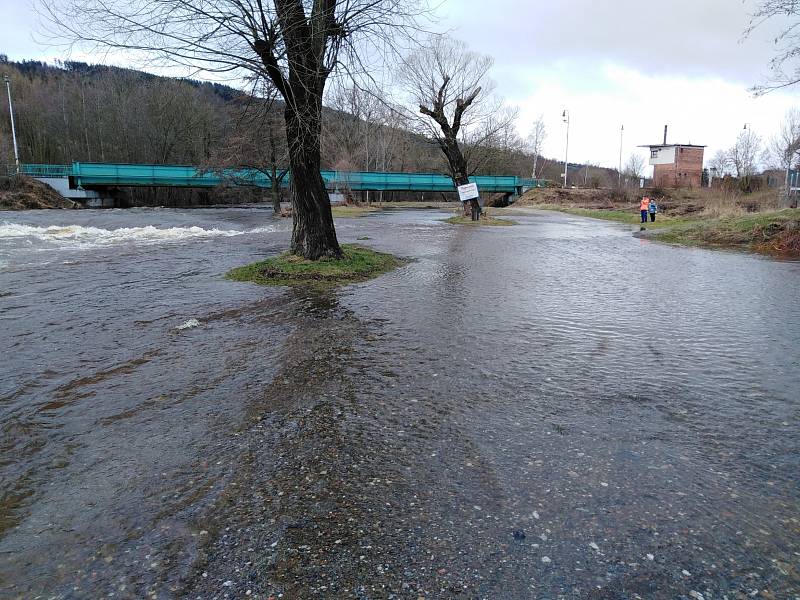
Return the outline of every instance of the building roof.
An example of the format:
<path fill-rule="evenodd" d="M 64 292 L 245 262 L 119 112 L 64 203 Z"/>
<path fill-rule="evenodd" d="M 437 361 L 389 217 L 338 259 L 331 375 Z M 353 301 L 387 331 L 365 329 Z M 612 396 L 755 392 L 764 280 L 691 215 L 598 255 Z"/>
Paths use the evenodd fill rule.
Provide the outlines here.
<path fill-rule="evenodd" d="M 652 148 L 650 149 L 657 148 L 676 147 L 699 148 L 704 148 L 708 146 L 702 145 L 687 144 L 673 143 L 665 144 L 661 144 L 641 145 L 637 147 L 646 148 Z"/>

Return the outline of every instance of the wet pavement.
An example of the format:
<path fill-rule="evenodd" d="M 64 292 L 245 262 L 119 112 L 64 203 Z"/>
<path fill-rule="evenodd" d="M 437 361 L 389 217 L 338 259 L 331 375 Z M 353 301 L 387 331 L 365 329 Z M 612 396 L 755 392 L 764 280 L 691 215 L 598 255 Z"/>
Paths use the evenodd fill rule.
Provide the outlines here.
<path fill-rule="evenodd" d="M 444 225 L 435 211 L 393 211 L 337 221 L 339 237 L 414 259 L 407 265 L 376 280 L 328 292 L 260 288 L 222 280 L 225 271 L 286 247 L 289 227 L 257 209 L 4 213 L 0 218 L 0 315 L 4 329 L 0 399 L 0 597 L 115 598 L 602 598 L 800 598 L 800 264 L 741 254 L 670 247 L 634 238 L 624 226 L 548 213 L 515 217 L 518 227 L 476 229 Z"/>

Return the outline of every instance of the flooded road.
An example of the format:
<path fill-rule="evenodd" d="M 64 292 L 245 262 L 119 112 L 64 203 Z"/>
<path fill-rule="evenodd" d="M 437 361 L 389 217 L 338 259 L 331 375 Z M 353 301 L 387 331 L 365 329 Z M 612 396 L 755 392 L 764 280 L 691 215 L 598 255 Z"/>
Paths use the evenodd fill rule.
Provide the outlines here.
<path fill-rule="evenodd" d="M 518 227 L 477 229 L 444 225 L 436 211 L 392 211 L 336 221 L 339 238 L 414 259 L 407 266 L 374 280 L 323 294 L 225 282 L 225 271 L 286 248 L 290 225 L 257 208 L 3 213 L 0 217 L 0 340 L 0 597 L 17 598 L 467 598 L 800 598 L 800 264 L 741 254 L 670 247 L 634 238 L 624 226 L 549 213 L 520 216 Z"/>

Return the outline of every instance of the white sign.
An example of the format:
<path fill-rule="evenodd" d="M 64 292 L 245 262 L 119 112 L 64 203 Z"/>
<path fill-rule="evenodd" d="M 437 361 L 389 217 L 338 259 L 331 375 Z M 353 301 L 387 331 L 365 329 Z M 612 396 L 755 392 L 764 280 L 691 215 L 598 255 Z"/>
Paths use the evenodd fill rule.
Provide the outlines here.
<path fill-rule="evenodd" d="M 473 183 L 468 184 L 459 186 L 457 188 L 460 200 L 463 202 L 479 198 L 479 193 L 478 189 L 477 184 Z"/>

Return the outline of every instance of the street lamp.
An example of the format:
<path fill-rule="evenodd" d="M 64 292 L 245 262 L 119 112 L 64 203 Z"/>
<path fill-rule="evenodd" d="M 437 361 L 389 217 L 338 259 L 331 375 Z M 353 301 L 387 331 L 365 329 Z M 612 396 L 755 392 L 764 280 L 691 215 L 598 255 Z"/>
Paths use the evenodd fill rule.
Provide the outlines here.
<path fill-rule="evenodd" d="M 7 88 L 8 99 L 12 133 L 13 145 L 15 161 L 16 173 L 20 174 L 20 165 L 16 134 L 14 117 L 9 75 L 5 74 L 3 78 Z"/>
<path fill-rule="evenodd" d="M 621 188 L 622 163 L 623 141 L 624 128 L 624 124 L 622 124 L 620 132 L 620 145 L 619 158 L 618 181 L 618 187 Z"/>
<path fill-rule="evenodd" d="M 566 188 L 567 186 L 568 170 L 568 156 L 569 136 L 569 132 L 570 118 L 569 111 L 565 109 L 562 114 L 562 118 L 564 123 L 566 123 L 566 137 L 565 158 L 564 173 L 563 180 L 564 178 L 563 187 Z"/>

